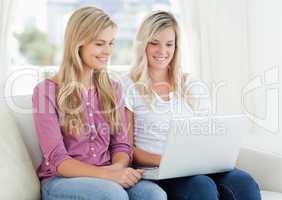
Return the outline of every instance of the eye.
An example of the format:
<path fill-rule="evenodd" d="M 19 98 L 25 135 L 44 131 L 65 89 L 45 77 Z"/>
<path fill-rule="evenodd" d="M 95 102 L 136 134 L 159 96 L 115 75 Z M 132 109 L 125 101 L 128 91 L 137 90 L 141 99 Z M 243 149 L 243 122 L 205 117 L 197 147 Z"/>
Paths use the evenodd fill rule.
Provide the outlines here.
<path fill-rule="evenodd" d="M 103 43 L 95 43 L 96 46 L 103 46 Z"/>
<path fill-rule="evenodd" d="M 170 43 L 168 43 L 167 46 L 170 47 L 174 46 L 174 44 Z"/>
<path fill-rule="evenodd" d="M 150 44 L 156 46 L 154 45 L 158 45 L 158 43 L 156 42 L 150 42 Z"/>

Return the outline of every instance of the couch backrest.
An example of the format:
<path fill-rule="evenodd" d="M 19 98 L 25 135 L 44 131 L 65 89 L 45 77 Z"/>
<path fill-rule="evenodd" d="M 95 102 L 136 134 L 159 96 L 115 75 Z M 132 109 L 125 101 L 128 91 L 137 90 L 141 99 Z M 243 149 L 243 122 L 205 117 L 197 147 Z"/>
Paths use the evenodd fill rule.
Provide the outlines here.
<path fill-rule="evenodd" d="M 11 110 L 6 103 L 6 99 L 0 99 L 0 120 L 1 124 L 0 129 L 0 150 L 1 154 L 0 161 L 0 199 L 19 200 L 17 199 L 28 200 L 36 200 L 40 199 L 40 184 L 37 176 L 35 170 L 34 166 L 29 153 L 27 149 L 34 151 L 34 147 L 37 148 L 37 144 L 35 144 L 34 140 L 29 141 L 29 138 L 34 136 L 33 135 L 32 131 L 29 132 L 29 134 L 21 134 L 21 133 L 14 118 L 11 114 Z M 23 126 L 26 128 L 26 132 L 32 129 L 32 124 L 27 118 L 23 118 L 19 117 L 24 121 L 19 120 L 21 124 L 27 123 Z M 26 145 L 22 138 L 25 138 Z"/>
<path fill-rule="evenodd" d="M 29 154 L 32 160 L 33 165 L 35 169 L 39 166 L 42 160 L 40 149 L 38 142 L 32 115 L 32 97 L 31 95 L 28 95 L 24 96 L 20 96 L 10 97 L 5 99 L 5 102 L 11 114 L 15 120 L 15 124 L 16 123 L 23 140 L 25 144 Z"/>

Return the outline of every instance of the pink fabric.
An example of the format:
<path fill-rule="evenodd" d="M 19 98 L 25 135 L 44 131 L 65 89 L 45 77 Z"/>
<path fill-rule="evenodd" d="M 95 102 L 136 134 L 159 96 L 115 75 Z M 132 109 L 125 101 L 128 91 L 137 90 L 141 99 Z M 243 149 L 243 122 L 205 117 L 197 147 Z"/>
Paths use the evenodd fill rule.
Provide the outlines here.
<path fill-rule="evenodd" d="M 53 177 L 58 175 L 57 170 L 58 165 L 64 160 L 73 158 L 86 163 L 98 166 L 108 165 L 111 164 L 111 158 L 114 152 L 126 152 L 132 159 L 132 150 L 128 141 L 128 134 L 127 132 L 121 86 L 117 82 L 113 81 L 112 82 L 118 97 L 117 108 L 119 110 L 121 118 L 121 130 L 117 133 L 111 134 L 109 125 L 99 110 L 99 103 L 98 94 L 95 89 L 90 89 L 86 92 L 82 94 L 83 102 L 84 120 L 85 118 L 84 129 L 79 137 L 70 136 L 66 136 L 63 131 L 60 121 L 63 115 L 58 111 L 57 101 L 58 85 L 54 82 L 48 79 L 46 79 L 35 87 L 32 99 L 33 105 L 33 115 L 37 134 L 43 158 L 43 160 L 37 171 L 37 173 L 42 183 L 44 183 Z"/>

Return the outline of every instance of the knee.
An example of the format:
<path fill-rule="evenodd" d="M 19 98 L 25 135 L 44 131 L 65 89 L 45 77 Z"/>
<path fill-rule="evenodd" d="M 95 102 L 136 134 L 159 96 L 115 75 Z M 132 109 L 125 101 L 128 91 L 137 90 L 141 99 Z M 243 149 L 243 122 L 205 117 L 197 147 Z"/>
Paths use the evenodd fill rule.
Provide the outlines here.
<path fill-rule="evenodd" d="M 227 176 L 225 177 L 220 185 L 221 186 L 221 190 L 225 190 L 225 193 L 230 192 L 228 193 L 232 193 L 233 196 L 237 196 L 238 199 L 260 199 L 260 190 L 258 185 L 252 176 L 251 177 L 248 173 L 241 170 L 235 169 L 227 174 Z"/>
<path fill-rule="evenodd" d="M 258 192 L 260 191 L 259 187 L 257 183 L 251 175 L 245 172 L 241 171 L 241 175 L 238 177 L 240 177 L 240 181 L 242 185 L 241 187 L 243 186 L 245 188 L 249 188 L 249 190 L 254 192 Z"/>
<path fill-rule="evenodd" d="M 124 190 L 121 191 L 117 194 L 113 194 L 112 196 L 114 197 L 110 199 L 113 200 L 129 200 L 129 198 L 127 192 Z"/>
<path fill-rule="evenodd" d="M 148 190 L 148 194 L 145 196 L 147 196 L 150 197 L 145 199 L 158 200 L 167 200 L 167 195 L 166 193 L 161 187 L 157 186 L 156 187 L 155 186 L 153 190 L 153 188 L 150 190 Z"/>
<path fill-rule="evenodd" d="M 189 178 L 185 184 L 186 184 L 189 191 L 191 192 L 189 196 L 191 196 L 191 199 L 217 199 L 218 197 L 218 192 L 217 187 L 215 183 L 210 177 L 203 175 L 198 175 L 190 177 Z"/>
<path fill-rule="evenodd" d="M 212 190 L 212 191 L 217 189 L 215 182 L 209 177 L 204 175 L 197 175 L 192 177 L 191 177 L 189 181 L 188 180 L 189 185 L 193 185 L 197 190 L 198 191 L 203 189 Z"/>
<path fill-rule="evenodd" d="M 123 189 L 122 189 L 117 192 L 119 193 L 112 193 L 110 200 L 129 200 L 129 198 L 127 192 Z"/>
<path fill-rule="evenodd" d="M 229 172 L 223 180 L 223 184 L 231 185 L 235 187 L 245 188 L 249 188 L 254 190 L 258 190 L 259 189 L 258 185 L 252 176 L 250 175 L 246 172 L 238 169 L 234 169 L 233 171 Z"/>
<path fill-rule="evenodd" d="M 103 196 L 105 196 L 101 199 L 116 200 L 129 200 L 129 199 L 128 195 L 126 191 L 123 187 L 118 184 L 114 183 L 112 183 L 112 184 L 108 186 L 107 191 L 108 192 L 104 192 Z"/>
<path fill-rule="evenodd" d="M 165 191 L 159 187 L 160 188 L 151 189 L 153 190 L 148 190 L 147 194 L 146 194 L 144 199 L 157 200 L 167 200 L 167 195 Z"/>
<path fill-rule="evenodd" d="M 167 195 L 165 191 L 157 184 L 153 182 L 144 180 L 143 180 L 138 183 L 138 184 L 131 188 L 128 192 L 130 199 L 143 200 L 149 200 L 147 199 L 154 200 L 167 200 Z"/>

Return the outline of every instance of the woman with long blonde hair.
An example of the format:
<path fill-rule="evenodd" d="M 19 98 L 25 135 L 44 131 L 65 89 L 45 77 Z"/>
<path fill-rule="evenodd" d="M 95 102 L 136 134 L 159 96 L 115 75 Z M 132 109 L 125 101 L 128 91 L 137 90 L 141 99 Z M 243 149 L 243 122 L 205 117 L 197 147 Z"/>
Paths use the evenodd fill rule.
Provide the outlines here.
<path fill-rule="evenodd" d="M 190 75 L 182 72 L 180 66 L 180 40 L 179 27 L 175 18 L 171 13 L 163 11 L 156 11 L 144 19 L 138 31 L 135 43 L 135 57 L 132 69 L 129 75 L 124 79 L 124 91 L 125 97 L 126 115 L 128 123 L 130 140 L 134 150 L 133 157 L 134 164 L 145 166 L 159 166 L 166 142 L 169 131 L 169 122 L 175 118 L 185 118 L 197 115 L 207 115 L 210 111 L 210 105 L 208 89 L 203 82 L 191 79 Z M 248 174 L 238 169 L 231 170 L 233 171 L 218 174 L 206 175 L 200 175 L 156 181 L 166 192 L 169 199 L 210 200 L 226 199 L 227 200 L 260 200 L 260 194 L 258 186 L 252 177 Z M 191 151 L 197 151 L 197 149 L 191 149 Z"/>
<path fill-rule="evenodd" d="M 118 27 L 105 12 L 95 7 L 84 7 L 75 11 L 70 18 L 65 31 L 64 54 L 59 71 L 54 77 L 44 80 L 35 87 L 33 95 L 33 116 L 43 159 L 37 171 L 42 187 L 42 199 L 46 200 L 65 199 L 91 199 L 100 200 L 109 199 L 116 200 L 137 199 L 148 199 L 159 200 L 166 199 L 164 191 L 155 183 L 144 181 L 140 181 L 143 171 L 128 167 L 132 156 L 132 150 L 128 142 L 128 134 L 125 122 L 125 116 L 120 84 L 109 77 L 106 68 L 107 63 L 110 58 L 115 35 Z"/>

